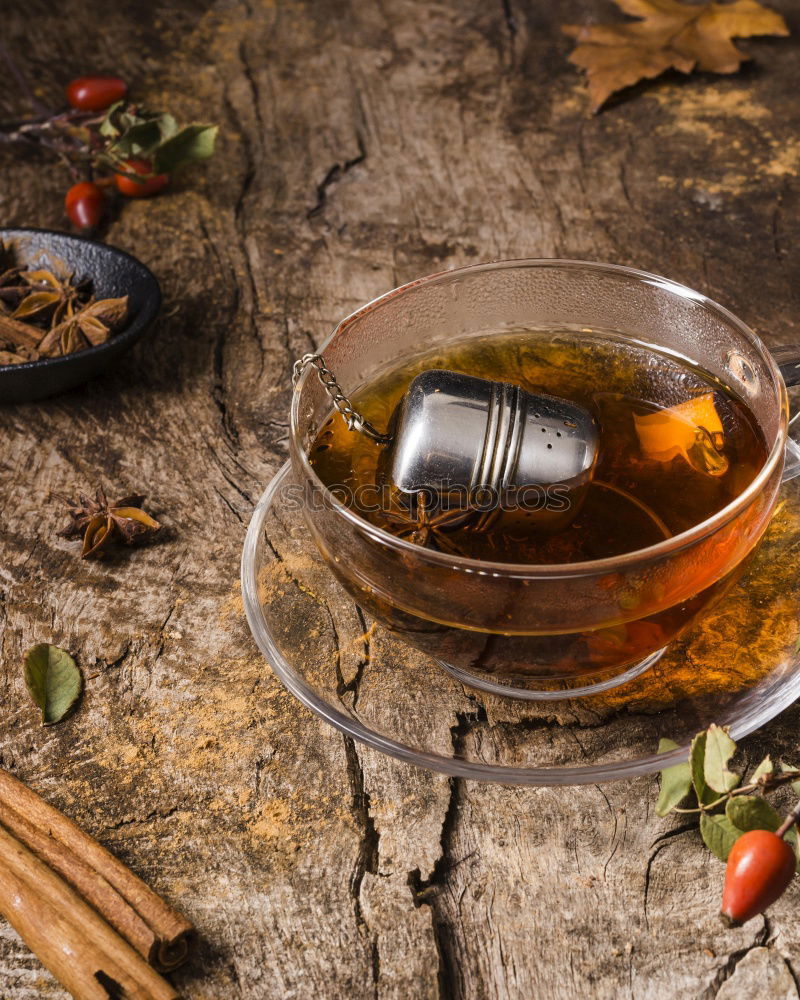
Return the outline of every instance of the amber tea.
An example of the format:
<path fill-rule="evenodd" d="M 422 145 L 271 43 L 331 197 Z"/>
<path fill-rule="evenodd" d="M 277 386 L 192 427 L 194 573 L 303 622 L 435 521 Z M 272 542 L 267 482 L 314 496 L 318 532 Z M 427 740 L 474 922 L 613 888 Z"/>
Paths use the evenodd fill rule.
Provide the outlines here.
<path fill-rule="evenodd" d="M 513 332 L 473 338 L 421 357 L 378 377 L 351 397 L 354 407 L 378 428 L 387 428 L 397 404 L 415 375 L 436 367 L 515 384 L 528 391 L 560 397 L 585 406 L 598 422 L 601 442 L 593 479 L 578 495 L 566 497 L 570 516 L 526 519 L 518 510 L 501 509 L 490 519 L 439 510 L 434 496 L 409 501 L 386 482 L 382 445 L 348 429 L 338 413 L 329 417 L 310 448 L 310 460 L 321 480 L 360 515 L 381 528 L 411 542 L 452 554 L 494 562 L 553 565 L 597 560 L 647 548 L 699 524 L 733 501 L 754 479 L 767 457 L 767 445 L 745 403 L 720 381 L 682 359 L 610 334 L 562 330 Z M 642 617 L 588 633 L 506 637 L 499 622 L 497 635 L 470 633 L 386 606 L 371 593 L 359 593 L 357 598 L 439 657 L 481 670 L 525 673 L 530 660 L 539 672 L 568 675 L 573 664 L 619 662 L 621 650 L 629 662 L 673 638 L 713 597 L 706 588 L 693 599 L 649 616 L 644 598 L 632 594 L 630 600 L 641 604 Z M 713 583 L 716 594 L 727 588 L 728 579 Z"/>
<path fill-rule="evenodd" d="M 426 521 L 435 520 L 435 511 L 409 510 L 385 491 L 367 489 L 381 483 L 381 447 L 365 436 L 348 430 L 338 414 L 324 424 L 311 450 L 311 462 L 321 479 L 373 523 L 404 538 L 472 558 L 517 563 L 562 563 L 604 558 L 644 548 L 698 524 L 731 502 L 753 479 L 766 458 L 766 445 L 745 404 L 710 376 L 673 357 L 608 337 L 575 339 L 566 332 L 545 337 L 528 333 L 471 340 L 442 353 L 415 359 L 413 363 L 379 378 L 353 397 L 354 406 L 377 427 L 388 427 L 390 417 L 412 378 L 425 368 L 441 368 L 514 383 L 532 392 L 542 392 L 578 402 L 595 414 L 601 430 L 598 464 L 578 514 L 564 530 L 541 530 L 538 518 L 527 531 L 523 519 L 496 518 L 489 530 L 475 530 L 474 520 L 453 518 L 426 531 Z"/>

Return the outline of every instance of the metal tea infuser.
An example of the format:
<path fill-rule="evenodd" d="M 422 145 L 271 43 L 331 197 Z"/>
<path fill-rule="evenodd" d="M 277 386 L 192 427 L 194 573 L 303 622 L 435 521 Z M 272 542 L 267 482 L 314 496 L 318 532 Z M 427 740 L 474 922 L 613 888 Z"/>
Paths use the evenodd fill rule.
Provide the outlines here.
<path fill-rule="evenodd" d="M 598 426 L 589 410 L 565 399 L 523 390 L 520 386 L 441 369 L 426 370 L 413 379 L 394 412 L 386 433 L 380 432 L 356 411 L 321 355 L 309 353 L 295 363 L 293 377 L 295 387 L 307 366 L 314 366 L 324 387 L 349 430 L 363 433 L 387 449 L 383 464 L 392 483 L 411 500 L 423 490 L 442 501 L 455 492 L 466 495 L 471 511 L 481 514 L 478 527 L 485 527 L 500 504 L 512 493 L 532 487 L 543 490 L 556 485 L 577 491 L 591 481 L 598 452 Z M 568 503 L 562 510 L 576 513 L 576 506 Z"/>

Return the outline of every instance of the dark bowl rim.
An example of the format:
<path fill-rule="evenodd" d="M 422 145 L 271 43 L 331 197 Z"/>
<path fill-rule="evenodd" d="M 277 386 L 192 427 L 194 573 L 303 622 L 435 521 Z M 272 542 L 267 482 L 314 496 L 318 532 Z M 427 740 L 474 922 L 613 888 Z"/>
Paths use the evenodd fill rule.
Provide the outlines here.
<path fill-rule="evenodd" d="M 108 255 L 125 259 L 144 272 L 144 279 L 152 285 L 143 306 L 130 323 L 104 343 L 54 358 L 47 358 L 7 365 L 0 365 L 0 379 L 12 372 L 41 372 L 66 367 L 75 363 L 77 359 L 89 359 L 121 346 L 129 341 L 135 341 L 157 316 L 162 300 L 160 284 L 150 269 L 133 254 L 97 240 L 57 230 L 29 227 L 0 228 L 0 241 L 28 234 L 57 238 L 69 242 L 94 246 L 99 248 Z"/>

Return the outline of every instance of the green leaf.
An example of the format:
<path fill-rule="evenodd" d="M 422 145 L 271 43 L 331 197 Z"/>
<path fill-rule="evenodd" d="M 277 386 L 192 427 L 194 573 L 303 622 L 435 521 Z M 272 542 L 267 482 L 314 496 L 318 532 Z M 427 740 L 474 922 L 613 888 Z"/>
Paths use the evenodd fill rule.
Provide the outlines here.
<path fill-rule="evenodd" d="M 763 776 L 774 774 L 774 765 L 769 754 L 767 755 L 756 768 L 750 778 L 750 782 L 755 783 Z"/>
<path fill-rule="evenodd" d="M 708 729 L 704 757 L 704 775 L 706 783 L 709 787 L 720 794 L 730 791 L 740 783 L 740 776 L 730 771 L 727 765 L 736 750 L 736 744 L 730 737 L 725 729 L 713 724 Z"/>
<path fill-rule="evenodd" d="M 172 138 L 178 133 L 177 121 L 168 113 L 159 113 L 145 112 L 140 115 L 121 114 L 117 123 L 121 131 L 108 148 L 108 153 L 113 157 L 131 157 L 152 158 L 163 143 Z"/>
<path fill-rule="evenodd" d="M 703 813 L 700 819 L 700 831 L 704 842 L 714 855 L 722 861 L 727 861 L 728 854 L 741 833 L 726 816 Z"/>
<path fill-rule="evenodd" d="M 110 147 L 110 152 L 114 155 L 122 157 L 140 157 L 154 148 L 162 141 L 162 134 L 159 122 L 155 120 L 139 122 L 130 126 L 123 133 Z"/>
<path fill-rule="evenodd" d="M 45 643 L 40 643 L 32 647 L 26 652 L 24 660 L 24 671 L 25 683 L 32 698 L 41 710 L 43 726 L 61 722 L 78 702 L 82 689 L 82 676 L 72 657 L 64 650 L 56 646 Z"/>
<path fill-rule="evenodd" d="M 697 798 L 699 804 L 708 804 L 720 797 L 706 785 L 704 765 L 707 740 L 707 733 L 704 731 L 697 734 L 692 742 L 690 754 L 690 762 L 692 781 Z"/>
<path fill-rule="evenodd" d="M 758 829 L 768 830 L 774 832 L 781 825 L 781 816 L 764 799 L 757 796 L 738 795 L 728 800 L 725 812 L 728 819 L 742 832 Z"/>
<path fill-rule="evenodd" d="M 99 127 L 100 134 L 106 137 L 112 138 L 120 134 L 121 129 L 118 124 L 118 119 L 119 113 L 124 103 L 123 101 L 118 101 L 109 107 L 103 120 Z"/>
<path fill-rule="evenodd" d="M 152 154 L 154 173 L 170 173 L 183 164 L 207 159 L 213 155 L 218 127 L 214 126 L 196 124 L 186 126 L 165 141 Z"/>
<path fill-rule="evenodd" d="M 159 117 L 159 123 L 163 142 L 177 135 L 179 131 L 178 123 L 173 116 L 168 113 L 162 113 Z"/>
<path fill-rule="evenodd" d="M 788 764 L 784 761 L 780 761 L 780 768 L 782 772 L 800 770 L 796 766 Z M 800 778 L 798 780 L 790 783 L 790 787 L 796 795 L 800 796 Z"/>
<path fill-rule="evenodd" d="M 692 775 L 690 763 L 686 761 L 666 768 L 660 772 L 661 783 L 660 794 L 655 808 L 657 816 L 665 816 L 689 794 L 692 786 Z M 658 753 L 665 753 L 672 750 L 678 749 L 678 744 L 671 740 L 662 738 L 659 743 Z"/>

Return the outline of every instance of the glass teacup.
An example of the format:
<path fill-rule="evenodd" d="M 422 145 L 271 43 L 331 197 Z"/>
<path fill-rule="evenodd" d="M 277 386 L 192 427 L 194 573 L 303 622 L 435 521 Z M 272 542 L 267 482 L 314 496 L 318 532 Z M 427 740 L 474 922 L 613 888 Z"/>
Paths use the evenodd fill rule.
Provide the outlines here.
<path fill-rule="evenodd" d="M 718 379 L 747 405 L 767 442 L 767 457 L 753 481 L 728 505 L 700 524 L 657 544 L 611 558 L 558 565 L 494 563 L 451 555 L 402 540 L 368 522 L 327 491 L 309 463 L 308 450 L 331 411 L 331 399 L 312 371 L 302 375 L 294 394 L 291 413 L 291 457 L 294 474 L 305 491 L 304 515 L 310 533 L 331 570 L 356 601 L 405 640 L 483 687 L 489 677 L 530 688 L 561 680 L 609 683 L 646 665 L 726 592 L 742 571 L 769 523 L 780 483 L 800 473 L 800 450 L 790 437 L 786 385 L 800 381 L 800 348 L 779 348 L 770 352 L 750 329 L 727 310 L 693 290 L 658 276 L 619 266 L 564 260 L 521 260 L 469 266 L 419 279 L 376 299 L 341 322 L 320 350 L 342 386 L 352 393 L 381 373 L 441 345 L 509 329 L 603 330 L 681 357 Z"/>

